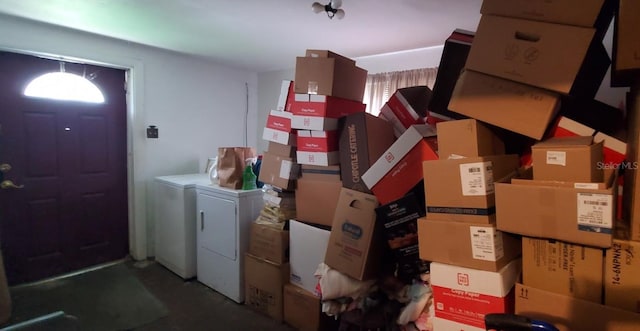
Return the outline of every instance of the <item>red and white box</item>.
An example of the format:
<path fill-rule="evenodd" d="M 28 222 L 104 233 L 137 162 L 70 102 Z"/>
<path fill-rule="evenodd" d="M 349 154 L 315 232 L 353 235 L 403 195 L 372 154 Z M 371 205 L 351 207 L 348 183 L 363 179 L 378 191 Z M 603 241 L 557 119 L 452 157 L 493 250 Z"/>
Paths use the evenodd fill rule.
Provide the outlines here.
<path fill-rule="evenodd" d="M 294 82 L 290 80 L 283 80 L 282 82 L 281 89 L 277 105 L 276 110 L 282 111 L 286 111 L 290 112 L 293 103 L 295 99 Z"/>
<path fill-rule="evenodd" d="M 364 103 L 356 101 L 330 96 L 306 94 L 295 94 L 295 99 L 291 109 L 292 115 L 305 116 L 325 117 L 330 118 L 338 118 L 357 112 L 364 112 L 366 107 Z"/>
<path fill-rule="evenodd" d="M 321 117 L 315 116 L 307 116 L 293 115 L 291 124 L 293 128 L 303 130 L 326 131 L 332 131 L 338 129 L 338 119 L 336 118 Z"/>
<path fill-rule="evenodd" d="M 323 166 L 327 166 L 339 164 L 340 159 L 338 151 L 324 152 L 317 152 L 303 151 L 297 150 L 296 154 L 297 162 L 300 164 L 312 165 Z"/>
<path fill-rule="evenodd" d="M 339 140 L 338 131 L 325 131 L 303 130 L 299 130 L 297 133 L 297 151 L 314 152 L 327 152 L 338 151 L 338 144 Z"/>
<path fill-rule="evenodd" d="M 606 166 L 610 166 L 614 167 L 621 164 L 625 160 L 626 156 L 627 148 L 627 144 L 615 138 L 600 132 L 597 132 L 594 137 L 594 143 L 603 142 L 603 161 Z"/>
<path fill-rule="evenodd" d="M 393 128 L 394 132 L 394 136 L 397 138 L 401 136 L 406 130 L 406 128 L 396 116 L 393 112 L 390 107 L 386 105 L 382 107 L 378 116 L 379 117 L 385 120 L 391 124 Z"/>
<path fill-rule="evenodd" d="M 404 127 L 408 128 L 412 125 L 424 123 L 424 118 L 419 114 L 416 111 L 408 100 L 404 96 L 400 91 L 396 91 L 389 99 L 386 103 L 384 107 L 388 107 Z"/>
<path fill-rule="evenodd" d="M 382 155 L 360 178 L 374 194 L 381 204 L 386 204 L 402 197 L 423 179 L 422 161 L 438 159 L 437 151 L 436 126 L 422 124 L 410 126 Z"/>
<path fill-rule="evenodd" d="M 521 271 L 521 259 L 516 259 L 497 272 L 493 272 L 456 266 L 433 262 L 430 267 L 431 281 L 433 292 L 435 315 L 436 319 L 441 319 L 440 324 L 452 324 L 458 326 L 465 325 L 469 328 L 433 328 L 443 330 L 485 330 L 484 316 L 489 313 L 513 313 L 515 306 L 514 287 L 519 278 Z"/>
<path fill-rule="evenodd" d="M 550 131 L 548 138 L 553 137 L 559 137 L 582 136 L 592 136 L 595 134 L 595 130 L 583 124 L 568 118 L 569 117 L 561 116 L 557 121 Z"/>
<path fill-rule="evenodd" d="M 296 145 L 296 136 L 292 127 L 292 114 L 289 112 L 274 110 L 271 111 L 267 118 L 267 122 L 263 132 L 263 140 L 271 141 L 285 145 Z"/>

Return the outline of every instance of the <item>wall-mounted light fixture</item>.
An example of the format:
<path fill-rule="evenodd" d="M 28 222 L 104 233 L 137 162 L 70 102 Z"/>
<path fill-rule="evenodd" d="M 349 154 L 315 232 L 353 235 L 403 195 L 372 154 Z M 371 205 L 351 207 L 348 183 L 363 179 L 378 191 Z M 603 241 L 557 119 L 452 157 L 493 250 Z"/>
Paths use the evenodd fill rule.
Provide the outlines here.
<path fill-rule="evenodd" d="M 314 2 L 312 5 L 312 9 L 315 13 L 326 12 L 326 13 L 330 19 L 336 18 L 340 19 L 344 18 L 345 14 L 344 10 L 340 8 L 342 4 L 342 0 L 331 0 L 328 4 L 324 5 L 318 2 Z"/>

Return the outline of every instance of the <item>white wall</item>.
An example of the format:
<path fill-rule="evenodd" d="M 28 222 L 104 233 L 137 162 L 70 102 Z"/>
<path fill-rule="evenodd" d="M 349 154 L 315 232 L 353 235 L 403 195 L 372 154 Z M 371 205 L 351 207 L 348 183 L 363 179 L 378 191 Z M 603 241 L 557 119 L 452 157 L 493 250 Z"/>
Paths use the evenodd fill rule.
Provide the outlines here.
<path fill-rule="evenodd" d="M 0 50 L 6 50 L 87 60 L 93 63 L 131 69 L 130 92 L 128 99 L 128 130 L 129 156 L 130 252 L 135 259 L 142 259 L 153 255 L 153 205 L 152 184 L 154 176 L 191 173 L 204 171 L 207 158 L 216 154 L 218 146 L 257 146 L 257 73 L 226 67 L 204 60 L 154 48 L 0 15 Z M 147 139 L 145 134 L 147 125 L 156 125 L 159 130 L 159 139 Z M 248 120 L 245 134 L 245 115 Z"/>

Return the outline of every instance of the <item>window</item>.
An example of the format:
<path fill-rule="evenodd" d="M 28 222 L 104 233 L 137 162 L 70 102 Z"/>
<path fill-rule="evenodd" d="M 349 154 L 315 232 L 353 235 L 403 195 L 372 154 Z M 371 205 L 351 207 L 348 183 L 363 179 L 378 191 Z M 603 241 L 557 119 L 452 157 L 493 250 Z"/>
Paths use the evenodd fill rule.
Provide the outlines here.
<path fill-rule="evenodd" d="M 30 97 L 63 100 L 87 102 L 92 103 L 104 103 L 105 99 L 102 93 L 97 86 L 84 77 L 75 74 L 64 72 L 54 72 L 44 74 L 32 80 L 27 86 L 24 91 L 24 95 Z"/>
<path fill-rule="evenodd" d="M 383 106 L 397 89 L 405 87 L 418 86 L 423 85 L 433 89 L 438 68 L 425 68 L 402 71 L 382 73 L 368 75 L 364 95 L 363 101 L 367 106 L 366 111 L 377 116 Z"/>

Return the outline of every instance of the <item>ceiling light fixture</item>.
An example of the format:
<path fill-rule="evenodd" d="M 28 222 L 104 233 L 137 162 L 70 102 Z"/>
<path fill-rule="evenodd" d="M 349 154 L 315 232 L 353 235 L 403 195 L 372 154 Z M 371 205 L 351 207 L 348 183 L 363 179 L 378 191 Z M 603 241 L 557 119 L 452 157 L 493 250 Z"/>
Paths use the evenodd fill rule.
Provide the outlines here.
<path fill-rule="evenodd" d="M 343 9 L 339 9 L 342 4 L 342 0 L 331 0 L 327 5 L 323 5 L 317 1 L 312 4 L 312 9 L 315 13 L 319 13 L 325 11 L 330 19 L 336 18 L 341 19 L 345 17 L 345 12 Z"/>

